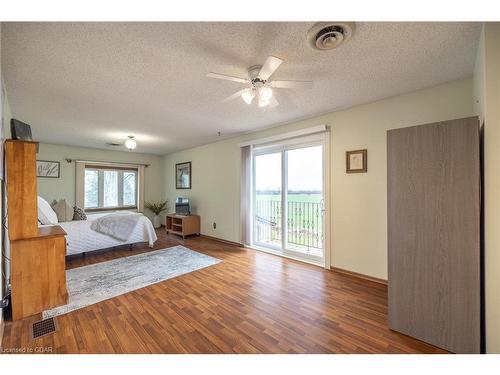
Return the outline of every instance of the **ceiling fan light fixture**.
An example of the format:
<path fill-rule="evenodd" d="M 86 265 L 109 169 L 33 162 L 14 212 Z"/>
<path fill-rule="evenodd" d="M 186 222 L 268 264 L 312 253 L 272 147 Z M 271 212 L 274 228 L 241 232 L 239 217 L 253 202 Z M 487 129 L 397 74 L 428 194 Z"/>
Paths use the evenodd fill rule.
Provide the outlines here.
<path fill-rule="evenodd" d="M 255 96 L 255 91 L 251 89 L 248 90 L 243 92 L 241 95 L 242 98 L 247 105 L 251 104 Z"/>
<path fill-rule="evenodd" d="M 137 145 L 137 143 L 133 136 L 128 136 L 129 139 L 126 140 L 125 145 L 126 148 L 131 151 L 135 149 Z"/>
<path fill-rule="evenodd" d="M 271 88 L 269 87 L 264 86 L 259 88 L 259 98 L 264 101 L 269 102 L 273 95 L 273 92 Z"/>
<path fill-rule="evenodd" d="M 273 92 L 273 88 L 282 89 L 305 89 L 312 88 L 314 82 L 308 81 L 278 80 L 272 79 L 273 75 L 283 62 L 283 60 L 274 56 L 268 56 L 263 65 L 255 65 L 248 68 L 248 78 L 246 79 L 212 72 L 207 74 L 208 77 L 223 80 L 246 84 L 245 87 L 237 91 L 228 97 L 222 100 L 222 103 L 226 103 L 241 97 L 244 102 L 249 105 L 256 101 L 261 108 L 269 105 L 272 109 L 280 104 L 276 97 L 277 94 Z M 325 32 L 322 36 L 328 39 L 324 42 L 329 45 L 337 40 L 333 31 L 329 34 Z M 334 31 L 339 32 L 336 28 Z"/>

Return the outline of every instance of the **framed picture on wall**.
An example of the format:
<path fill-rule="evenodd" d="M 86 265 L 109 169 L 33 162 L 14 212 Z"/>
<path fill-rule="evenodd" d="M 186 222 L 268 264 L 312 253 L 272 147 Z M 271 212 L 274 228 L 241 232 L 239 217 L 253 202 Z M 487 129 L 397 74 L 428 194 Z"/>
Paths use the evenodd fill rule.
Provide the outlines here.
<path fill-rule="evenodd" d="M 367 173 L 367 149 L 363 149 L 361 150 L 346 151 L 346 173 Z"/>
<path fill-rule="evenodd" d="M 59 178 L 60 176 L 60 164 L 58 161 L 54 161 L 36 160 L 37 177 L 52 178 Z"/>
<path fill-rule="evenodd" d="M 182 163 L 177 163 L 175 166 L 176 189 L 191 189 L 191 179 L 192 181 L 191 172 L 191 162 L 184 162 Z"/>

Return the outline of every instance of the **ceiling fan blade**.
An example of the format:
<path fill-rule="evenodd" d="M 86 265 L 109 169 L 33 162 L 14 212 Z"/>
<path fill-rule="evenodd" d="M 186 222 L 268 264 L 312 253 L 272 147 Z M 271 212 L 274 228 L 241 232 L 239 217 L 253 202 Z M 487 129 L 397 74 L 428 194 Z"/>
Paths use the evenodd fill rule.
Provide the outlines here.
<path fill-rule="evenodd" d="M 207 77 L 211 78 L 227 80 L 236 82 L 241 83 L 249 83 L 249 81 L 250 80 L 237 77 L 221 74 L 211 72 L 207 74 Z"/>
<path fill-rule="evenodd" d="M 258 78 L 261 80 L 266 81 L 278 68 L 282 63 L 284 61 L 274 56 L 269 56 L 266 60 L 259 73 Z"/>
<path fill-rule="evenodd" d="M 268 83 L 269 86 L 275 88 L 283 88 L 287 89 L 290 88 L 309 89 L 313 87 L 313 82 L 311 81 L 292 81 L 288 80 L 290 81 L 273 81 Z"/>
<path fill-rule="evenodd" d="M 279 102 L 274 95 L 271 98 L 268 106 L 271 108 L 278 106 L 280 104 Z"/>
<path fill-rule="evenodd" d="M 248 88 L 247 88 L 240 90 L 228 97 L 221 101 L 224 103 L 228 102 L 235 99 L 239 97 L 241 97 L 242 93 L 248 90 Z"/>

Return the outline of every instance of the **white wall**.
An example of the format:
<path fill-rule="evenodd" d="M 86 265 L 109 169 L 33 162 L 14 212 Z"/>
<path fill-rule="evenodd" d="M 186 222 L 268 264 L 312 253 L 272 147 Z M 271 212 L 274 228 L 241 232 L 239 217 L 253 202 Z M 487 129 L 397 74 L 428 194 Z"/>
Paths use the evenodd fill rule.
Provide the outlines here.
<path fill-rule="evenodd" d="M 178 196 L 189 197 L 202 219 L 201 232 L 205 234 L 240 243 L 239 211 L 240 167 L 240 154 L 238 143 L 243 141 L 315 125 L 324 124 L 331 126 L 331 189 L 332 235 L 331 252 L 332 266 L 384 279 L 387 277 L 386 178 L 386 130 L 395 128 L 465 117 L 473 116 L 472 79 L 466 79 L 437 86 L 314 118 L 171 154 L 165 156 L 166 194 L 171 203 Z M 345 151 L 368 148 L 368 174 L 345 174 Z M 174 163 L 192 161 L 192 190 L 175 190 Z M 212 229 L 213 221 L 217 222 L 217 230 Z"/>
<path fill-rule="evenodd" d="M 81 160 L 92 160 L 109 162 L 138 163 L 151 164 L 145 170 L 145 200 L 149 201 L 165 199 L 164 188 L 164 172 L 163 157 L 159 156 L 125 151 L 110 151 L 79 147 L 49 144 L 41 143 L 39 147 L 38 160 L 60 161 L 60 178 L 38 178 L 38 193 L 50 203 L 54 200 L 65 199 L 72 205 L 75 203 L 75 163 L 69 163 L 64 160 L 67 158 Z M 153 213 L 146 209 L 145 214 L 151 218 Z"/>
<path fill-rule="evenodd" d="M 474 101 L 476 113 L 484 119 L 484 191 L 485 201 L 484 224 L 485 244 L 484 248 L 485 254 L 485 291 L 486 349 L 488 353 L 500 353 L 500 212 L 500 22 L 484 24 L 477 55 L 474 77 Z"/>

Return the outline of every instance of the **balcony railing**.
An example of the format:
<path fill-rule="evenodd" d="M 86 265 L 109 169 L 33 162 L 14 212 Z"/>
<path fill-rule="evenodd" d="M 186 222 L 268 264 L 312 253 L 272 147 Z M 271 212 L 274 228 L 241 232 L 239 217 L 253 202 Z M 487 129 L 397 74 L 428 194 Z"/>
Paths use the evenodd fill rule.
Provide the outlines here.
<path fill-rule="evenodd" d="M 287 201 L 287 224 L 286 226 L 287 242 L 294 250 L 303 251 L 318 249 L 323 249 L 323 215 L 321 202 L 297 201 Z M 255 232 L 255 241 L 261 243 L 267 243 L 281 245 L 282 237 L 282 217 L 281 202 L 276 200 L 267 200 L 257 199 L 255 206 L 255 215 L 256 219 Z"/>

